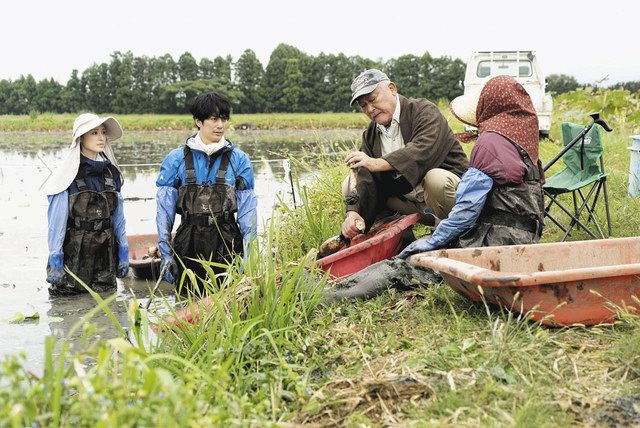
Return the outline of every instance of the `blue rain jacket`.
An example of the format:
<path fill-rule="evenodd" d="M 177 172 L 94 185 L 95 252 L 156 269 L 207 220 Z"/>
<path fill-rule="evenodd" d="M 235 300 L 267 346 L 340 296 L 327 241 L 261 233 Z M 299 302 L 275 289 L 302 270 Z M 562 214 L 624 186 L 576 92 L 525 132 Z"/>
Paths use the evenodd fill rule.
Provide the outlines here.
<path fill-rule="evenodd" d="M 78 191 L 75 180 L 68 189 L 55 195 L 48 195 L 49 206 L 48 211 L 48 234 L 49 262 L 52 269 L 63 269 L 64 263 L 63 245 L 66 232 L 67 220 L 69 212 L 69 193 L 75 193 Z M 115 239 L 118 246 L 118 262 L 128 261 L 128 244 L 126 236 L 126 225 L 123 208 L 123 199 L 120 192 L 121 181 L 119 173 L 114 173 L 115 190 L 118 195 L 118 204 L 112 218 L 112 223 Z M 105 191 L 104 173 L 102 174 L 111 163 L 107 160 L 103 161 L 94 161 L 81 155 L 79 170 L 79 174 L 85 175 L 85 181 L 89 190 L 98 191 Z"/>
<path fill-rule="evenodd" d="M 257 200 L 254 190 L 254 178 L 252 165 L 247 154 L 229 142 L 220 150 L 212 155 L 216 158 L 208 173 L 210 156 L 203 152 L 196 149 L 192 149 L 196 179 L 196 184 L 214 184 L 222 158 L 220 154 L 224 151 L 231 151 L 231 155 L 225 178 L 227 184 L 236 187 L 237 211 L 236 218 L 243 238 L 245 249 L 256 236 L 257 226 Z M 186 185 L 186 173 L 184 157 L 184 145 L 171 151 L 165 158 L 161 165 L 159 174 L 156 184 L 158 188 L 156 198 L 157 207 L 156 220 L 159 240 L 159 248 L 164 260 L 172 258 L 171 241 L 171 233 L 174 225 L 178 195 L 178 190 L 173 184 Z"/>
<path fill-rule="evenodd" d="M 462 177 L 456 192 L 456 202 L 448 217 L 440 222 L 432 235 L 424 237 L 412 243 L 396 257 L 404 259 L 414 254 L 433 250 L 441 248 L 474 225 L 479 217 L 489 193 L 493 187 L 493 179 L 483 172 L 471 166 Z"/>

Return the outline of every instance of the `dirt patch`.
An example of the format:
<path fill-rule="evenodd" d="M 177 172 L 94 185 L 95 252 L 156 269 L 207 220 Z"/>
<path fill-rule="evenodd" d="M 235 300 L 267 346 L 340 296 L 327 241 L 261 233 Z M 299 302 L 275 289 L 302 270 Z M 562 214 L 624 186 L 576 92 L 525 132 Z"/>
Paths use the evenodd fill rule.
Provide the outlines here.
<path fill-rule="evenodd" d="M 577 413 L 576 420 L 590 426 L 621 427 L 640 426 L 640 396 L 621 396 L 614 399 L 606 399 L 599 405 L 593 407 L 587 403 L 574 402 L 574 412 Z"/>
<path fill-rule="evenodd" d="M 433 390 L 426 380 L 414 374 L 385 374 L 377 373 L 375 377 L 355 379 L 338 379 L 327 384 L 319 398 L 326 403 L 320 412 L 301 421 L 305 425 L 310 424 L 326 426 L 340 426 L 353 412 L 359 412 L 374 420 L 383 421 L 385 425 L 402 423 L 397 419 L 397 415 L 402 413 L 398 408 L 403 405 L 425 399 L 433 395 Z"/>

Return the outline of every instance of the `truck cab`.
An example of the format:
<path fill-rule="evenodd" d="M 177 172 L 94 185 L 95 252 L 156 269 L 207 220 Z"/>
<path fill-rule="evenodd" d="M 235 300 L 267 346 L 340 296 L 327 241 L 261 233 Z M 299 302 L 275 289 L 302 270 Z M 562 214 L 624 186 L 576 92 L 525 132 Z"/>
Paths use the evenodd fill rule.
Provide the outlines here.
<path fill-rule="evenodd" d="M 551 126 L 551 116 L 553 105 L 553 101 L 550 94 L 545 93 L 546 82 L 545 77 L 540 68 L 535 51 L 478 51 L 473 53 L 467 64 L 464 83 L 464 94 L 479 94 L 485 82 L 491 78 L 500 75 L 507 75 L 512 77 L 523 86 L 530 96 L 537 113 L 539 121 L 539 129 L 541 136 L 548 137 Z"/>

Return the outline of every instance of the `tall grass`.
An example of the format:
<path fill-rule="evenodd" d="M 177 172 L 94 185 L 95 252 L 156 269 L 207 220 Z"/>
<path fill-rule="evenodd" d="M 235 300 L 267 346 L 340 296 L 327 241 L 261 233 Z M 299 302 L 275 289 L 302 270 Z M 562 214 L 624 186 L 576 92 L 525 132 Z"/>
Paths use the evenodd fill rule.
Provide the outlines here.
<path fill-rule="evenodd" d="M 211 274 L 207 281 L 187 275 L 185 281 L 197 281 L 212 304 L 201 311 L 200 323 L 176 325 L 163 319 L 158 320 L 160 333 L 154 338 L 149 326 L 149 315 L 132 300 L 129 313 L 131 322 L 130 330 L 127 335 L 114 317 L 113 321 L 121 331 L 121 337 L 97 343 L 94 347 L 71 353 L 67 342 L 63 340 L 58 357 L 54 356 L 54 337 L 47 338 L 44 374 L 40 376 L 26 372 L 16 358 L 5 359 L 0 370 L 0 424 L 29 425 L 33 422 L 43 426 L 107 424 L 113 426 L 141 425 L 150 426 L 185 426 L 188 422 L 205 425 L 243 421 L 278 421 L 297 403 L 298 397 L 306 395 L 309 372 L 301 362 L 304 357 L 304 338 L 314 322 L 313 318 L 326 278 L 313 267 L 313 259 L 301 258 L 283 264 L 273 257 L 269 249 L 277 250 L 287 241 L 287 231 L 277 226 L 277 221 L 270 224 L 260 245 L 253 245 L 244 259 L 236 259 L 226 275 L 217 279 Z M 109 314 L 108 303 L 114 296 L 105 301 L 95 293 L 98 306 L 74 327 L 74 332 L 96 312 L 104 310 Z M 212 268 L 212 262 L 202 261 L 203 267 Z M 194 304 L 192 295 L 184 304 Z"/>

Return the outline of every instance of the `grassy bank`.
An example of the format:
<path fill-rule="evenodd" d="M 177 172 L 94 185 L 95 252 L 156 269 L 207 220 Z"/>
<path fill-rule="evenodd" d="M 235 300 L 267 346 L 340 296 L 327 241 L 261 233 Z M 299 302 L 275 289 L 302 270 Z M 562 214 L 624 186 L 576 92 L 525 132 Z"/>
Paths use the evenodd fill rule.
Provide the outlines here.
<path fill-rule="evenodd" d="M 285 129 L 315 129 L 338 128 L 361 128 L 367 125 L 366 117 L 360 113 L 291 113 L 275 113 L 271 114 L 233 114 L 229 125 L 237 130 L 246 129 L 270 130 Z M 0 131 L 69 131 L 72 127 L 76 114 L 51 114 L 46 113 L 31 116 L 25 115 L 0 115 Z M 193 121 L 190 115 L 128 114 L 114 114 L 126 131 L 177 130 L 193 130 Z"/>
<path fill-rule="evenodd" d="M 444 284 L 428 284 L 408 292 L 390 292 L 368 301 L 318 308 L 317 301 L 326 280 L 315 271 L 302 269 L 312 261 L 311 249 L 337 231 L 342 217 L 340 182 L 347 172 L 342 162 L 326 160 L 319 166 L 313 187 L 300 189 L 304 206 L 285 207 L 266 229 L 264 245 L 257 249 L 222 282 L 206 285 L 216 305 L 201 324 L 161 335 L 158 341 L 148 341 L 148 315 L 132 304 L 130 341 L 123 338 L 93 342 L 83 350 L 71 352 L 62 344 L 59 356 L 53 357 L 53 338 L 48 340 L 44 375 L 29 373 L 16 358 L 6 358 L 0 367 L 0 426 L 215 426 L 226 425 L 257 426 L 304 424 L 358 426 L 549 426 L 638 425 L 640 419 L 640 318 L 625 313 L 617 324 L 594 327 L 547 328 L 510 312 L 475 303 L 459 295 Z M 626 196 L 629 134 L 637 133 L 637 124 L 626 115 L 604 114 L 615 131 L 604 137 L 615 236 L 639 235 L 638 202 Z M 556 109 L 556 122 L 566 119 L 585 124 L 589 107 L 576 102 Z M 557 124 L 541 147 L 541 159 L 548 160 L 560 149 Z M 558 231 L 549 226 L 542 237 L 546 241 L 558 240 Z M 85 328 L 86 320 L 80 320 L 77 328 Z"/>

